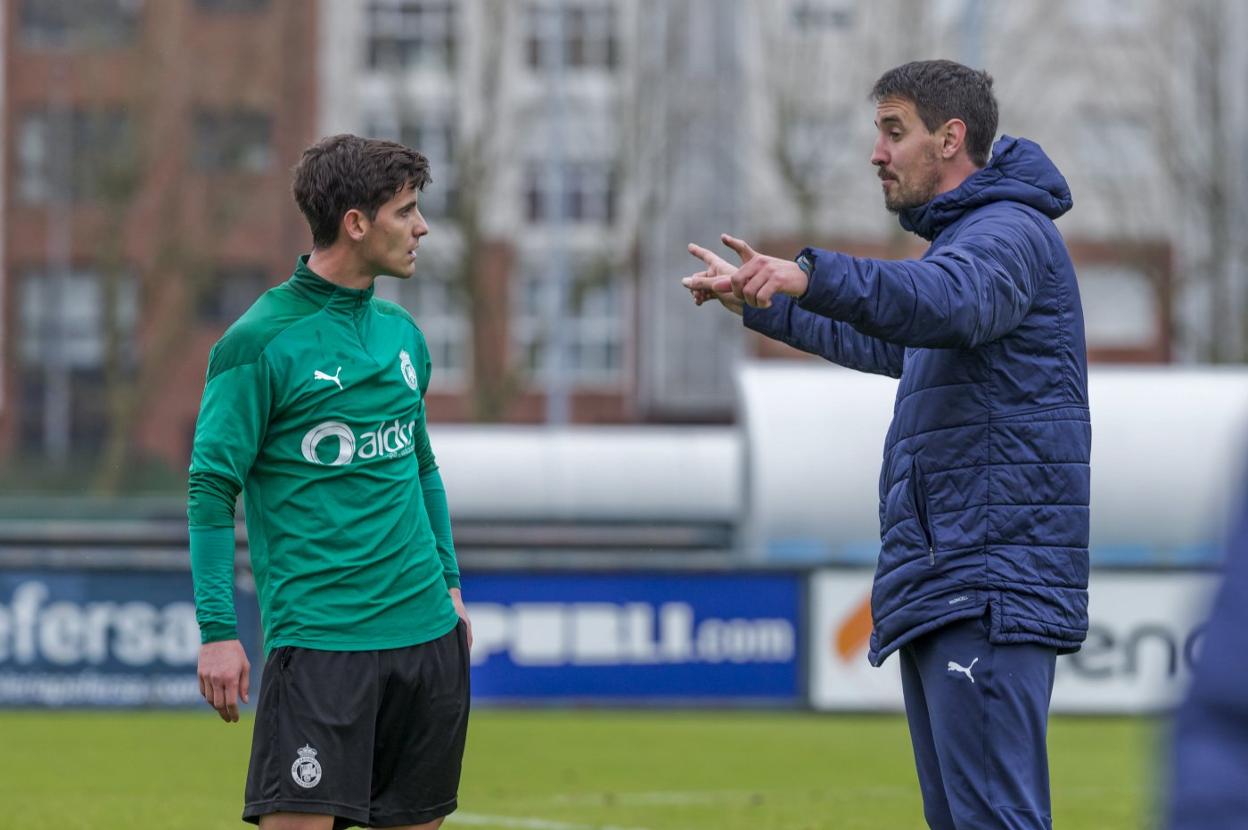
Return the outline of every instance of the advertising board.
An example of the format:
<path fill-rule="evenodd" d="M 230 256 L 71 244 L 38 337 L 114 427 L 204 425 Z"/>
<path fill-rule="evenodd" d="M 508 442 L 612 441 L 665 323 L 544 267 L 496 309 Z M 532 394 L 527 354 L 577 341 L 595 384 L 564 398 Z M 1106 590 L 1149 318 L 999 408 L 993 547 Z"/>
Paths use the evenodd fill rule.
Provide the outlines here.
<path fill-rule="evenodd" d="M 188 570 L 157 571 L 63 570 L 0 570 L 0 705 L 63 707 L 152 706 L 156 707 L 203 706 L 196 674 L 199 640 Z M 244 594 L 236 600 L 243 639 L 253 666 L 257 665 L 257 626 L 254 596 Z"/>
<path fill-rule="evenodd" d="M 796 705 L 801 699 L 800 662 L 801 576 L 790 573 L 559 573 L 476 573 L 464 576 L 475 639 L 473 654 L 473 699 L 485 702 L 564 701 L 652 704 L 698 701 L 729 704 Z"/>
<path fill-rule="evenodd" d="M 1198 654 L 1205 613 L 1217 584 L 1217 575 L 1207 571 L 1100 571 L 1093 571 L 1089 591 L 1090 624 L 1088 637 L 1080 653 L 1059 656 L 1051 709 L 1056 712 L 1105 713 L 1140 713 L 1167 710 L 1180 700 Z M 866 653 L 871 628 L 869 602 L 872 571 L 854 569 L 817 571 L 812 578 L 809 647 L 811 706 L 825 710 L 902 710 L 902 692 L 896 657 L 892 656 L 878 669 L 867 664 Z"/>

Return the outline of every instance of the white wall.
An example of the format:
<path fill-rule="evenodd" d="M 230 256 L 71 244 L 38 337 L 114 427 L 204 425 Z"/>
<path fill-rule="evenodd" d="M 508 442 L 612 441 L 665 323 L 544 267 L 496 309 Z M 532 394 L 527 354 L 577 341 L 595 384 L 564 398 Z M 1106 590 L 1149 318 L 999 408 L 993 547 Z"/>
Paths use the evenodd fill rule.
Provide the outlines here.
<path fill-rule="evenodd" d="M 1248 461 L 1248 368 L 1201 369 L 1092 367 L 1089 378 L 1092 430 L 1091 542 L 1094 558 L 1097 548 L 1139 546 L 1165 552 L 1215 543 L 1225 527 L 1229 500 Z M 805 540 L 812 555 L 833 555 L 878 539 L 878 474 L 897 381 L 814 363 L 755 362 L 744 366 L 740 376 L 741 406 L 747 433 L 749 551 L 761 557 L 771 548 Z"/>

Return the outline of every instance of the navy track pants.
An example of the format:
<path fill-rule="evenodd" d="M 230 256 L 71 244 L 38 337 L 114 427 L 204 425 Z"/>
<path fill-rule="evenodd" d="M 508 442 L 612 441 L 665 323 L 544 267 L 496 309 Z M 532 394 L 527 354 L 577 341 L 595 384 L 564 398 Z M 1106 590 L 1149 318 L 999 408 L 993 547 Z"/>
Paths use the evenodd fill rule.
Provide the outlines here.
<path fill-rule="evenodd" d="M 988 640 L 987 616 L 953 623 L 922 636 L 899 650 L 904 696 L 926 819 L 932 830 L 1052 830 L 1046 736 L 1056 657 L 1055 648 L 1031 644 L 993 645 Z"/>

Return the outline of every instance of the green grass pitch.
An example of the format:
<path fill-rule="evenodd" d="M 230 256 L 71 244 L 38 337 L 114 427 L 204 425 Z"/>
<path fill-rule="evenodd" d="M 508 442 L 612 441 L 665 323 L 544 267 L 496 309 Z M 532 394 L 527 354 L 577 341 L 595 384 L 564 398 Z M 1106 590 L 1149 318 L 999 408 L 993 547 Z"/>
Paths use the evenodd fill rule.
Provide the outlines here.
<path fill-rule="evenodd" d="M 691 712 L 514 711 L 478 709 L 472 718 L 459 810 L 444 827 L 484 830 L 782 830 L 895 830 L 924 827 L 904 719 L 899 716 L 846 716 L 799 713 Z M 225 725 L 211 713 L 104 713 L 0 711 L 0 828 L 213 830 L 238 827 L 252 722 Z M 1144 719 L 1054 718 L 1050 732 L 1055 826 L 1067 830 L 1138 830 L 1155 827 L 1160 729 L 1156 721 Z"/>

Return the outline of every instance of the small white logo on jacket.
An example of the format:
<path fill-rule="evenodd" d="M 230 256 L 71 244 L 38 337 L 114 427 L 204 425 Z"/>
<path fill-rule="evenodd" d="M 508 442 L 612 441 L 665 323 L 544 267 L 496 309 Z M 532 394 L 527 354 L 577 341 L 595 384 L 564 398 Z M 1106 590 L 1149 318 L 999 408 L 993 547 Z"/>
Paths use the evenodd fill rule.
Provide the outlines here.
<path fill-rule="evenodd" d="M 342 391 L 343 387 L 339 378 L 342 366 L 338 366 L 336 374 L 330 375 L 320 370 L 314 370 L 314 380 L 332 381 Z"/>
<path fill-rule="evenodd" d="M 320 764 L 316 759 L 317 751 L 306 744 L 297 751 L 298 757 L 291 767 L 291 774 L 296 784 L 303 788 L 308 789 L 315 787 L 320 781 L 322 776 L 322 769 Z"/>
<path fill-rule="evenodd" d="M 406 350 L 400 350 L 400 359 L 402 376 L 409 387 L 413 390 L 417 390 L 418 386 L 418 377 L 410 356 Z"/>
<path fill-rule="evenodd" d="M 979 658 L 977 657 L 973 659 L 971 664 L 965 667 L 953 661 L 949 661 L 947 665 L 947 670 L 961 673 L 966 675 L 974 685 L 975 681 L 971 672 L 973 667 Z"/>

